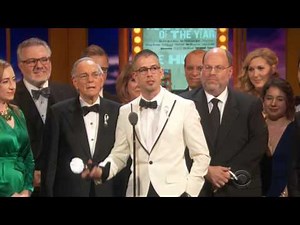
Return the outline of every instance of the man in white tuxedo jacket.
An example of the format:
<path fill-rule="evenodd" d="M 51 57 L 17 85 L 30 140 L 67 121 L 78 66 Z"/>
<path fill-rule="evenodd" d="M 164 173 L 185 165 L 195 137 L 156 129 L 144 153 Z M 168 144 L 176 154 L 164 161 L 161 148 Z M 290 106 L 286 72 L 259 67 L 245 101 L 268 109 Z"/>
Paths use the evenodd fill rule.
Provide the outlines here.
<path fill-rule="evenodd" d="M 121 107 L 117 123 L 115 143 L 111 153 L 98 167 L 94 167 L 90 172 L 87 168 L 82 174 L 83 178 L 89 177 L 94 179 L 100 183 L 112 178 L 125 166 L 129 156 L 133 159 L 135 154 L 135 162 L 131 169 L 133 172 L 135 164 L 135 173 L 131 173 L 127 190 L 127 196 L 144 196 L 153 197 L 172 196 L 176 197 L 181 196 L 198 196 L 204 183 L 204 177 L 207 172 L 210 161 L 209 152 L 204 134 L 200 122 L 200 117 L 193 102 L 171 93 L 161 86 L 161 80 L 163 76 L 163 70 L 160 66 L 158 56 L 153 51 L 145 49 L 136 55 L 133 61 L 134 75 L 141 89 L 141 96 L 129 103 Z M 189 173 L 186 165 L 184 153 L 187 146 L 189 150 L 189 154 L 193 161 L 193 164 Z M 129 113 L 136 113 L 138 120 L 134 129 L 129 120 Z M 134 155 L 133 136 L 133 128 L 136 132 L 136 150 Z"/>

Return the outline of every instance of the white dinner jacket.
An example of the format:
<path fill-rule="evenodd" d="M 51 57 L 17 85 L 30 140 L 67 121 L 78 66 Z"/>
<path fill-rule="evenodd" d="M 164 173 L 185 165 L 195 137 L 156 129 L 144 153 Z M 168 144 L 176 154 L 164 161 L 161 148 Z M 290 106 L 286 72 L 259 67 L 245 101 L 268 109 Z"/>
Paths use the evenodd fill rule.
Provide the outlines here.
<path fill-rule="evenodd" d="M 136 192 L 137 196 L 147 196 L 150 180 L 157 193 L 161 196 L 179 196 L 185 191 L 192 196 L 198 196 L 204 183 L 204 176 L 206 175 L 210 160 L 209 152 L 200 121 L 200 117 L 196 109 L 193 101 L 185 99 L 168 91 L 164 91 L 164 95 L 160 107 L 160 113 L 158 127 L 154 140 L 153 145 L 151 149 L 147 149 L 141 134 L 141 126 L 143 126 L 139 119 L 136 126 Z M 111 153 L 100 165 L 105 166 L 107 162 L 111 162 L 110 170 L 108 180 L 112 177 L 125 166 L 129 155 L 133 158 L 133 128 L 129 121 L 128 116 L 131 110 L 137 114 L 140 119 L 140 109 L 139 104 L 140 96 L 131 102 L 121 107 L 117 124 L 116 133 L 116 140 Z M 193 160 L 193 165 L 189 174 L 186 164 L 184 154 L 186 146 L 188 147 L 190 156 Z M 133 196 L 133 174 L 132 172 L 128 183 L 127 196 Z M 133 165 L 130 169 L 133 170 Z"/>

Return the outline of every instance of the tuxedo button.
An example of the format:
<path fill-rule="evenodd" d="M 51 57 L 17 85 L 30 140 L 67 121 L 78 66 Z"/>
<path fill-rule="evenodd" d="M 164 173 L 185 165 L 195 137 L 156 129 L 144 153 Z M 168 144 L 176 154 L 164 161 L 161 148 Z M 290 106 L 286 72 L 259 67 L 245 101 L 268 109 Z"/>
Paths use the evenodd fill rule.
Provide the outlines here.
<path fill-rule="evenodd" d="M 152 165 L 153 163 L 153 161 L 149 161 L 149 164 Z"/>

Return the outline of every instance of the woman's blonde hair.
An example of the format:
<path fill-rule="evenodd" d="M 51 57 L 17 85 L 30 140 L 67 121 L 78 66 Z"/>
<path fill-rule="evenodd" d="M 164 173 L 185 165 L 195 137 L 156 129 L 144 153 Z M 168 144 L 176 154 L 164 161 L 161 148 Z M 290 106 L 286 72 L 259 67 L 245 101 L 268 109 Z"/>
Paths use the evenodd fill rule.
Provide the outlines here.
<path fill-rule="evenodd" d="M 275 66 L 276 69 L 278 65 L 278 57 L 276 53 L 270 49 L 268 48 L 258 48 L 248 53 L 248 54 L 243 62 L 242 69 L 242 70 L 238 78 L 239 84 L 238 82 L 238 87 L 241 91 L 249 93 L 258 96 L 261 94 L 256 92 L 254 85 L 251 82 L 249 78 L 248 69 L 250 64 L 253 59 L 260 57 L 266 60 L 267 63 L 271 66 Z M 279 77 L 279 75 L 277 71 L 275 71 L 272 75 L 272 77 Z"/>

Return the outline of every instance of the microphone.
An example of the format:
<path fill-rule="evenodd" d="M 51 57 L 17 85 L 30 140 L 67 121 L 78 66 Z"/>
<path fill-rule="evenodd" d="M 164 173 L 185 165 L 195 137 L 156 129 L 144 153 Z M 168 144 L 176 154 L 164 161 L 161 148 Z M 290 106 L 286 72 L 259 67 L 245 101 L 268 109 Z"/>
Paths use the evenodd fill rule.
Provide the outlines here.
<path fill-rule="evenodd" d="M 70 163 L 70 166 L 71 170 L 74 174 L 78 174 L 82 173 L 83 169 L 84 171 L 85 164 L 84 166 L 83 160 L 77 157 L 76 157 L 72 159 Z"/>
<path fill-rule="evenodd" d="M 135 125 L 136 125 L 138 120 L 138 116 L 137 113 L 133 112 L 130 112 L 128 117 L 129 121 L 133 128 L 133 161 L 132 159 L 133 163 L 133 196 L 136 197 L 136 136 L 135 138 L 136 134 Z"/>
<path fill-rule="evenodd" d="M 138 116 L 137 113 L 133 112 L 130 112 L 129 116 L 128 117 L 129 121 L 133 127 L 134 126 L 136 125 L 138 120 Z"/>
<path fill-rule="evenodd" d="M 71 160 L 70 165 L 71 171 L 75 174 L 81 174 L 85 168 L 87 168 L 91 171 L 93 168 L 94 167 L 98 165 L 95 163 L 93 163 L 89 160 L 85 165 L 82 159 L 78 157 L 76 157 Z"/>

